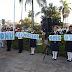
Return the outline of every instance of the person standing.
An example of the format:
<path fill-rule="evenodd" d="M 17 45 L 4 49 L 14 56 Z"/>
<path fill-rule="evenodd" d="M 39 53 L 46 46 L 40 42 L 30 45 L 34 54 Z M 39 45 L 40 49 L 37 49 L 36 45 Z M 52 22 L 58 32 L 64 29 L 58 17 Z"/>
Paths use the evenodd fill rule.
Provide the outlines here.
<path fill-rule="evenodd" d="M 36 45 L 36 39 L 30 39 L 30 43 L 31 51 L 31 55 L 34 55 L 34 53 Z M 35 34 L 34 29 L 35 28 L 31 28 L 31 34 Z"/>
<path fill-rule="evenodd" d="M 13 27 L 12 28 L 11 26 L 10 31 L 13 31 Z"/>
<path fill-rule="evenodd" d="M 68 58 L 67 61 L 71 62 L 72 60 L 72 41 L 67 41 L 66 44 L 65 51 L 67 51 Z M 69 26 L 69 32 L 68 30 L 67 34 L 72 34 L 72 26 Z"/>
<path fill-rule="evenodd" d="M 18 29 L 16 25 L 15 32 L 15 33 L 18 32 Z"/>
<path fill-rule="evenodd" d="M 7 40 L 7 51 L 11 51 L 11 40 Z M 7 27 L 7 31 L 5 32 L 10 32 L 10 27 Z"/>
<path fill-rule="evenodd" d="M 1 46 L 2 49 L 4 46 L 3 41 L 5 40 L 0 40 Z M 1 30 L 1 32 L 4 32 L 4 26 Z"/>
<path fill-rule="evenodd" d="M 57 59 L 57 54 L 59 50 L 59 46 L 58 41 L 52 41 L 51 43 L 50 50 L 51 50 L 53 55 L 52 59 L 55 60 Z M 57 31 L 57 27 L 55 25 L 54 28 L 53 33 L 52 31 L 50 35 L 59 35 L 61 34 Z"/>
<path fill-rule="evenodd" d="M 17 53 L 22 53 L 23 49 L 23 37 L 19 37 L 18 35 L 18 40 L 19 48 L 19 52 Z M 18 32 L 21 32 L 21 29 L 19 29 Z"/>
<path fill-rule="evenodd" d="M 63 29 L 61 25 L 60 32 L 61 36 L 63 33 Z"/>

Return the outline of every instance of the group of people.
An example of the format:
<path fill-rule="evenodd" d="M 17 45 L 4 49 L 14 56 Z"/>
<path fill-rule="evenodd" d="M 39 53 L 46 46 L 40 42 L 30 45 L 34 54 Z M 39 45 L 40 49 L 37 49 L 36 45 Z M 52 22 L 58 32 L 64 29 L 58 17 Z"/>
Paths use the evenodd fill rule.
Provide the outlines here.
<path fill-rule="evenodd" d="M 55 60 L 57 59 L 57 54 L 59 51 L 59 46 L 58 41 L 52 41 L 51 43 L 50 50 L 51 50 L 53 55 L 52 59 Z M 72 58 L 72 41 L 68 41 L 67 40 L 65 49 L 67 52 L 68 57 L 67 61 L 71 62 Z M 29 54 L 34 55 L 34 53 L 36 46 L 36 39 L 30 39 L 30 41 L 31 53 Z M 22 53 L 23 49 L 23 37 L 18 37 L 18 38 L 19 52 L 17 53 Z M 61 35 L 57 30 L 57 26 L 55 26 L 54 25 L 53 30 L 50 35 Z M 11 49 L 11 40 L 7 40 L 7 51 L 10 51 Z M 72 34 L 72 26 L 69 26 L 69 32 L 68 30 L 67 34 Z M 7 27 L 6 32 L 14 31 L 13 30 L 13 28 L 9 29 L 11 28 Z M 17 32 L 21 32 L 21 31 L 20 27 L 19 29 L 15 28 L 15 34 Z M 34 29 L 35 28 L 31 28 L 31 33 L 34 34 L 35 34 Z M 2 31 L 3 32 L 4 32 L 3 28 Z"/>
<path fill-rule="evenodd" d="M 35 48 L 36 46 L 36 39 L 30 39 L 30 43 L 31 51 L 31 55 L 34 55 Z M 19 52 L 17 53 L 22 53 L 23 49 L 23 37 L 18 37 L 19 50 Z M 34 29 L 35 28 L 31 28 L 31 34 L 35 34 Z M 21 32 L 21 29 L 19 29 L 18 32 Z"/>
<path fill-rule="evenodd" d="M 50 50 L 51 50 L 53 55 L 52 59 L 55 60 L 57 59 L 57 54 L 59 50 L 59 46 L 58 41 L 52 41 L 51 43 Z M 68 58 L 67 61 L 70 62 L 72 61 L 72 41 L 68 41 L 66 42 L 65 51 L 67 51 Z M 54 26 L 53 30 L 50 35 L 61 35 L 57 30 L 57 28 L 58 27 Z M 65 34 L 72 34 L 72 26 L 69 26 L 69 31 Z"/>
<path fill-rule="evenodd" d="M 1 31 L 0 32 L 6 32 L 8 28 L 9 30 L 9 31 L 13 31 L 13 27 L 11 27 L 7 28 L 9 27 L 5 28 L 7 27 L 2 27 Z M 0 40 L 1 48 L 5 47 L 6 41 L 4 40 Z"/>
<path fill-rule="evenodd" d="M 36 45 L 36 39 L 30 39 L 30 43 L 31 51 L 31 55 L 34 55 L 34 53 Z M 17 53 L 22 53 L 23 49 L 23 37 L 18 37 L 19 52 Z M 7 51 L 11 51 L 11 43 L 12 45 L 11 40 L 6 40 L 7 46 Z M 8 32 L 13 31 L 13 28 L 11 27 L 12 28 L 8 27 L 5 29 L 4 30 L 4 26 L 1 31 L 4 32 Z M 15 29 L 14 30 L 16 35 L 16 32 L 22 32 L 22 29 L 21 28 L 17 28 L 17 25 Z M 31 33 L 34 34 L 35 34 L 34 29 L 35 28 L 31 28 Z"/>

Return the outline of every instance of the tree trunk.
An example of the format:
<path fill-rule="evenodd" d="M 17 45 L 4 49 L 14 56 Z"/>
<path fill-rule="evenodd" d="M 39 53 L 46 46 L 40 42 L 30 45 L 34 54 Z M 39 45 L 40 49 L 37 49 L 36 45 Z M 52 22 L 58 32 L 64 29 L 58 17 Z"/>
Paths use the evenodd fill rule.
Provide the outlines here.
<path fill-rule="evenodd" d="M 34 19 L 33 8 L 33 0 L 32 1 L 32 27 L 34 27 Z"/>

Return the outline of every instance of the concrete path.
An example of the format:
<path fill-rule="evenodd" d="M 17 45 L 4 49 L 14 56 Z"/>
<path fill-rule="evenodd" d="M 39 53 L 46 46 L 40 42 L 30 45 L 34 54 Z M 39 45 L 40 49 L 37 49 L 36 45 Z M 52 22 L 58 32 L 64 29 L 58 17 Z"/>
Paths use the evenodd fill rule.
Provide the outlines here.
<path fill-rule="evenodd" d="M 0 72 L 72 72 L 72 62 L 68 62 L 67 63 L 66 58 L 62 57 L 57 57 L 59 58 L 55 61 L 50 58 L 53 56 L 50 55 L 46 56 L 45 60 L 43 60 L 43 56 L 45 55 L 41 54 L 35 53 L 35 55 L 30 55 L 30 52 L 24 51 L 22 52 L 24 53 L 18 54 L 18 50 L 15 50 L 13 49 L 9 52 L 6 51 L 6 48 L 0 48 Z"/>

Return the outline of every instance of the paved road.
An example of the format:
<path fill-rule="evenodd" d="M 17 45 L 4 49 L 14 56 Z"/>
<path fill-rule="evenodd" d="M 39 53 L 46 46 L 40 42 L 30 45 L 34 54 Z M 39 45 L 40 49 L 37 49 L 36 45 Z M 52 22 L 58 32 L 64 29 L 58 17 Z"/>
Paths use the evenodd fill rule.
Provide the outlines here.
<path fill-rule="evenodd" d="M 50 55 L 46 56 L 45 60 L 43 60 L 43 56 L 45 55 L 41 54 L 35 53 L 35 55 L 30 55 L 30 52 L 24 51 L 22 51 L 24 52 L 20 54 L 16 53 L 19 51 L 17 50 L 12 49 L 9 53 L 8 51 L 7 53 L 6 48 L 0 48 L 0 72 L 72 72 L 72 62 L 68 62 L 67 63 L 66 58 L 62 57 L 58 57 L 58 60 L 55 61 L 50 58 L 53 56 Z"/>

